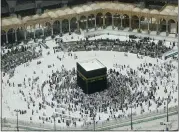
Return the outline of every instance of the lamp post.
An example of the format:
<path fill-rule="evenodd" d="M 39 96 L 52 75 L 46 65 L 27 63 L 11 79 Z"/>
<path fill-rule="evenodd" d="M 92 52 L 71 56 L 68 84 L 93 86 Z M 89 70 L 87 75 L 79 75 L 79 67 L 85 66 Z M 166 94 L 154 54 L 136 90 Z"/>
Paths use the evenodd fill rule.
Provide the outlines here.
<path fill-rule="evenodd" d="M 13 110 L 16 112 L 17 118 L 17 131 L 19 131 L 18 122 L 18 114 L 19 110 Z"/>
<path fill-rule="evenodd" d="M 167 123 L 169 123 L 169 119 L 168 112 L 168 102 L 169 96 L 166 98 L 167 102 Z M 168 124 L 166 127 L 166 131 L 168 131 Z"/>
<path fill-rule="evenodd" d="M 131 108 L 131 130 L 133 130 L 133 126 L 132 117 L 132 107 L 133 109 L 132 100 L 132 94 L 131 96 L 132 92 L 130 95 L 130 100 L 131 104 L 130 104 L 129 108 Z"/>
<path fill-rule="evenodd" d="M 166 127 L 166 131 L 168 131 L 168 127 L 173 123 L 170 122 L 160 122 L 160 125 L 165 125 Z"/>
<path fill-rule="evenodd" d="M 165 125 L 166 127 L 166 131 L 169 131 L 169 127 L 168 129 L 169 125 L 171 125 L 171 122 L 169 122 L 168 107 L 168 102 L 169 96 L 168 94 L 167 98 L 164 99 L 167 100 L 167 105 L 166 103 L 167 107 L 167 121 L 165 122 L 160 122 L 160 125 Z"/>
<path fill-rule="evenodd" d="M 129 107 L 131 108 L 131 130 L 133 130 L 133 126 L 132 115 L 132 110 L 133 106 L 132 103 Z"/>
<path fill-rule="evenodd" d="M 93 110 L 93 117 L 94 129 L 95 132 L 95 123 L 96 125 L 95 118 L 96 114 L 95 111 L 95 107 Z"/>
<path fill-rule="evenodd" d="M 93 115 L 93 119 L 94 129 L 95 132 L 95 115 Z"/>
<path fill-rule="evenodd" d="M 53 113 L 52 117 L 54 120 L 54 131 L 56 131 L 56 124 L 55 115 Z"/>

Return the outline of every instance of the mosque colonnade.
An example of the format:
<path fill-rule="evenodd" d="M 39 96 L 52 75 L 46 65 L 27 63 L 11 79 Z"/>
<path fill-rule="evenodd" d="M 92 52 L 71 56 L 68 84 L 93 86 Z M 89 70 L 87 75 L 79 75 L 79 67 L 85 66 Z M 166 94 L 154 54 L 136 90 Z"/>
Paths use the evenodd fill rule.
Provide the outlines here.
<path fill-rule="evenodd" d="M 11 28 L 5 28 L 2 32 L 2 45 L 6 43 L 14 43 L 18 41 L 21 41 L 26 40 L 32 38 L 39 38 L 45 36 L 55 35 L 59 34 L 76 32 L 80 32 L 80 29 L 85 30 L 88 32 L 89 29 L 93 29 L 95 30 L 100 29 L 104 29 L 109 26 L 111 26 L 113 30 L 118 29 L 118 30 L 122 30 L 127 27 L 129 32 L 135 29 L 139 32 L 143 30 L 145 30 L 149 33 L 152 31 L 156 31 L 157 35 L 161 32 L 166 32 L 166 36 L 170 33 L 171 25 L 175 23 L 176 29 L 175 34 L 177 37 L 178 29 L 178 22 L 176 18 L 174 17 L 165 17 L 158 15 L 147 14 L 131 13 L 123 12 L 107 11 L 103 10 L 105 11 L 101 11 L 92 13 L 83 14 L 83 13 L 76 15 L 72 15 L 69 17 L 41 20 L 33 20 L 35 21 L 25 23 L 21 25 L 12 26 Z"/>

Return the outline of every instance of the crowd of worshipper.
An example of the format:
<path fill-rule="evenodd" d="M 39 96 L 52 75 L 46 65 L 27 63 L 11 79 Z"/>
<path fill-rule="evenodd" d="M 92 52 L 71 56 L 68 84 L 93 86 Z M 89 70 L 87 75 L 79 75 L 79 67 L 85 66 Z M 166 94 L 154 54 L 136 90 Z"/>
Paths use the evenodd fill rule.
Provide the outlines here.
<path fill-rule="evenodd" d="M 81 51 L 100 50 L 105 50 L 109 51 L 113 50 L 114 51 L 125 52 L 129 52 L 137 54 L 142 55 L 153 57 L 160 57 L 166 52 L 170 50 L 175 46 L 175 42 L 171 43 L 170 42 L 171 47 L 167 47 L 163 44 L 166 40 L 161 41 L 160 39 L 157 44 L 154 42 L 154 38 L 151 42 L 152 39 L 148 37 L 140 38 L 140 40 L 135 40 L 137 37 L 134 35 L 129 35 L 129 40 L 124 41 L 120 41 L 119 39 L 114 40 L 106 39 L 102 39 L 90 41 L 89 42 L 88 37 L 84 40 L 79 41 L 71 43 L 70 44 L 66 43 L 63 48 L 69 49 L 67 50 L 70 51 Z M 20 64 L 22 64 L 33 58 L 37 58 L 41 54 L 33 54 L 28 50 L 32 48 L 33 47 L 27 46 L 22 46 L 14 48 L 8 49 L 6 53 L 3 52 L 6 50 L 2 50 L 2 69 L 4 69 L 4 71 L 9 71 L 7 70 L 11 69 Z M 48 49 L 48 46 L 44 43 L 46 42 L 44 38 L 43 38 L 42 42 L 38 44 Z M 58 52 L 62 50 L 62 47 L 58 46 L 54 48 L 54 54 L 56 51 Z M 56 43 L 56 44 L 63 43 L 63 39 L 55 39 Z M 12 60 L 10 59 L 15 58 Z M 8 65 L 11 64 L 11 66 Z M 33 40 L 36 41 L 38 40 Z"/>
<path fill-rule="evenodd" d="M 49 107 L 56 110 L 55 111 L 56 120 L 59 124 L 64 123 L 68 126 L 77 126 L 81 121 L 83 126 L 93 123 L 94 117 L 95 115 L 95 121 L 96 123 L 104 121 L 108 121 L 119 118 L 130 117 L 131 113 L 127 112 L 131 103 L 134 105 L 134 109 L 140 108 L 140 114 L 147 112 L 147 111 L 152 112 L 152 108 L 156 106 L 155 110 L 161 109 L 162 105 L 166 104 L 164 97 L 160 97 L 160 90 L 165 87 L 164 91 L 168 96 L 170 102 L 177 102 L 177 98 L 172 95 L 178 90 L 177 83 L 172 77 L 177 73 L 177 67 L 170 63 L 159 64 L 143 63 L 136 70 L 132 69 L 129 65 L 122 65 L 114 64 L 114 68 L 108 71 L 108 88 L 103 91 L 88 95 L 84 94 L 81 89 L 77 86 L 76 77 L 76 72 L 75 68 L 69 71 L 66 70 L 64 66 L 61 67 L 61 71 L 52 71 L 52 75 L 48 75 L 48 79 L 46 80 L 40 86 L 37 82 L 40 77 L 37 77 L 33 79 L 26 77 L 21 84 L 16 84 L 7 80 L 7 82 L 1 82 L 10 87 L 15 87 L 15 84 L 22 88 L 19 92 L 22 96 L 23 101 L 27 102 L 28 110 L 19 109 L 23 115 L 27 114 L 30 109 L 31 112 L 29 120 L 33 121 L 35 116 L 44 123 L 49 122 L 53 123 L 53 119 L 52 116 L 47 116 L 47 113 L 44 111 Z M 84 48 L 85 50 L 94 49 L 100 49 L 105 48 L 107 51 L 109 46 L 113 50 L 116 46 L 121 51 L 139 53 L 145 48 L 145 55 L 150 55 L 150 51 L 161 53 L 165 52 L 170 49 L 164 46 L 161 41 L 157 44 L 157 48 L 155 48 L 156 44 L 154 42 L 150 42 L 148 38 L 144 38 L 139 41 L 131 40 L 127 41 L 113 40 L 100 40 L 88 41 L 90 40 L 75 42 L 79 45 L 71 45 L 67 48 L 71 49 L 76 48 L 76 50 L 80 50 L 80 48 Z M 20 64 L 24 63 L 29 60 L 33 60 L 33 57 L 28 55 L 26 56 L 20 55 L 22 62 Z M 20 53 L 16 52 L 9 53 L 11 56 L 25 52 L 19 49 Z M 47 84 L 49 86 L 47 95 L 44 94 L 44 89 Z M 28 86 L 30 89 L 27 95 L 23 87 L 27 88 Z M 77 56 L 69 52 L 68 56 L 74 56 L 74 60 Z M 56 56 L 61 60 L 65 56 Z M 137 115 L 135 109 L 132 114 Z M 105 119 L 101 113 L 107 115 Z M 42 98 L 42 101 L 36 101 L 40 98 Z M 10 65 L 16 61 L 14 61 L 8 64 Z M 40 60 L 37 64 L 41 64 Z M 174 42 L 172 46 L 176 45 Z M 73 114 L 78 116 L 72 116 Z M 48 66 L 49 68 L 53 66 Z M 43 73 L 43 69 L 41 72 Z"/>
<path fill-rule="evenodd" d="M 111 120 L 118 119 L 131 116 L 131 113 L 126 112 L 129 110 L 130 104 L 133 104 L 134 109 L 132 114 L 137 116 L 137 111 L 140 111 L 140 114 L 147 112 L 152 112 L 155 108 L 155 110 L 164 109 L 162 105 L 166 105 L 165 98 L 160 95 L 161 89 L 163 89 L 165 93 L 168 97 L 168 103 L 172 102 L 177 103 L 177 97 L 172 96 L 178 90 L 177 83 L 172 77 L 176 76 L 177 71 L 177 67 L 170 63 L 164 63 L 153 64 L 145 62 L 140 64 L 134 71 L 129 65 L 125 65 L 113 64 L 114 68 L 108 70 L 107 79 L 108 77 L 108 88 L 103 91 L 88 95 L 83 93 L 80 87 L 78 87 L 76 79 L 76 71 L 74 67 L 72 70 L 67 71 L 62 64 L 61 70 L 53 71 L 52 69 L 52 74 L 48 75 L 48 79 L 46 80 L 40 86 L 37 82 L 39 77 L 33 79 L 26 77 L 22 83 L 20 87 L 26 87 L 19 90 L 19 94 L 23 95 L 21 99 L 27 102 L 28 108 L 26 111 L 31 111 L 29 120 L 33 121 L 35 116 L 44 123 L 50 122 L 53 123 L 53 116 L 47 116 L 46 110 L 50 108 L 55 110 L 54 114 L 58 124 L 66 124 L 66 126 L 78 126 L 82 121 L 82 126 L 93 124 L 94 117 L 96 125 L 100 122 L 107 122 Z M 3 82 L 10 86 L 14 87 L 15 82 Z M 47 85 L 48 89 L 48 93 L 44 95 L 44 89 Z M 28 86 L 30 88 L 29 92 L 25 94 L 25 90 Z M 42 98 L 42 101 L 36 101 L 40 99 L 38 98 Z M 27 114 L 27 112 L 23 112 L 23 114 Z M 75 54 L 69 54 L 70 56 Z M 107 116 L 103 116 L 104 113 Z M 43 73 L 43 69 L 41 72 Z"/>
<path fill-rule="evenodd" d="M 87 37 L 86 40 L 83 40 L 68 44 L 68 42 L 65 44 L 69 45 L 68 51 L 81 51 L 100 50 L 115 51 L 124 52 L 128 52 L 137 54 L 142 55 L 153 57 L 153 58 L 160 57 L 166 52 L 171 50 L 175 45 L 175 42 L 171 43 L 170 41 L 170 46 L 168 47 L 164 46 L 165 40 L 161 41 L 160 39 L 157 43 L 152 39 L 148 37 L 140 38 L 139 40 L 135 40 L 134 37 L 129 37 L 129 40 L 124 41 L 120 41 L 119 39 L 114 40 L 106 39 L 90 40 L 89 41 Z"/>
<path fill-rule="evenodd" d="M 20 65 L 33 60 L 34 59 L 39 57 L 42 56 L 42 52 L 37 52 L 35 51 L 35 47 L 27 46 L 21 46 L 19 47 L 12 48 L 10 49 L 5 49 L 7 50 L 3 49 L 2 51 L 1 60 L 2 67 L 0 68 L 5 72 L 7 72 L 15 68 Z M 8 52 L 5 52 L 6 51 Z"/>
<path fill-rule="evenodd" d="M 4 59 L 8 57 L 9 56 L 19 53 L 27 51 L 29 48 L 30 50 L 30 46 L 21 46 L 17 47 L 8 49 L 7 50 L 6 52 L 5 49 L 2 49 L 2 52 L 1 59 Z"/>

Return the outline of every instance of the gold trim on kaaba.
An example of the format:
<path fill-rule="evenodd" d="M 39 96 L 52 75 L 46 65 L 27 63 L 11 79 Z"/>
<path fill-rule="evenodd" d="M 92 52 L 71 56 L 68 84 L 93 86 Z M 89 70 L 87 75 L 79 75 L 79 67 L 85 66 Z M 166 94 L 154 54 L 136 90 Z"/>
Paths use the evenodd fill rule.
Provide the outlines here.
<path fill-rule="evenodd" d="M 103 75 L 102 75 L 90 78 L 87 78 L 82 74 L 78 71 L 77 71 L 79 75 L 83 80 L 92 82 L 105 79 L 106 75 L 107 74 Z"/>

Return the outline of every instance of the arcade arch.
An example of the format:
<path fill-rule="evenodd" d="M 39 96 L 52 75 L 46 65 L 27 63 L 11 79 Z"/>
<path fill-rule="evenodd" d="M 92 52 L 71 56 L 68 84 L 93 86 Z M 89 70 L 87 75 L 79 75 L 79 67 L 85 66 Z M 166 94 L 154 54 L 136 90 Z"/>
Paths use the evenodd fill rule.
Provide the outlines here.
<path fill-rule="evenodd" d="M 145 11 L 141 12 L 136 12 L 135 15 L 131 16 L 132 13 L 128 10 L 123 10 L 121 13 L 121 9 L 112 11 L 104 7 L 104 9 L 102 10 L 95 11 L 91 11 L 83 13 L 83 11 L 79 11 L 79 16 L 75 16 L 77 15 L 72 13 L 72 15 L 66 16 L 63 18 L 64 13 L 63 12 L 59 12 L 57 17 L 55 16 L 50 18 L 50 16 L 46 15 L 44 20 L 47 18 L 49 22 L 43 22 L 43 25 L 40 19 L 40 17 L 37 21 L 36 20 L 37 24 L 32 24 L 33 23 L 27 21 L 31 20 L 30 16 L 28 19 L 23 19 L 22 25 L 18 24 L 19 28 L 18 28 L 14 26 L 8 26 L 5 24 L 3 25 L 8 27 L 3 28 L 2 35 L 1 34 L 2 39 L 1 41 L 3 46 L 6 42 L 12 43 L 11 44 L 16 42 L 16 40 L 19 42 L 24 40 L 26 39 L 28 40 L 34 38 L 39 38 L 44 35 L 45 36 L 56 35 L 60 33 L 75 32 L 75 31 L 80 29 L 80 28 L 84 30 L 86 29 L 99 28 L 103 28 L 111 26 L 115 28 L 112 29 L 122 29 L 127 28 L 155 31 L 177 34 L 178 32 L 178 23 L 175 17 L 176 14 L 171 15 L 169 14 L 165 14 L 165 13 L 161 15 L 159 11 L 146 9 Z M 2 21 L 5 23 L 8 22 L 11 24 L 11 22 L 7 20 Z M 62 13 L 61 18 L 59 15 L 61 15 Z M 55 20 L 52 19 L 55 18 Z M 150 17 L 149 19 L 147 18 Z"/>
<path fill-rule="evenodd" d="M 135 15 L 131 17 L 131 27 L 133 30 L 138 29 L 140 28 L 139 23 L 139 17 Z"/>
<path fill-rule="evenodd" d="M 78 18 L 74 17 L 70 20 L 70 26 L 71 32 L 75 32 L 76 31 L 78 27 L 77 26 L 77 19 Z"/>
<path fill-rule="evenodd" d="M 95 15 L 94 14 L 90 14 L 88 17 L 88 28 L 90 29 L 95 28 Z"/>
<path fill-rule="evenodd" d="M 108 12 L 105 14 L 105 27 L 111 26 L 112 24 L 112 14 Z"/>
<path fill-rule="evenodd" d="M 68 19 L 64 19 L 63 21 L 62 19 L 62 31 L 63 33 L 67 33 L 70 32 L 69 29 L 69 23 Z"/>
<path fill-rule="evenodd" d="M 60 33 L 60 21 L 56 20 L 55 22 L 54 20 L 53 27 L 53 34 L 56 35 Z"/>
<path fill-rule="evenodd" d="M 115 28 L 119 29 L 121 27 L 121 23 L 120 14 L 114 14 L 113 18 L 114 20 L 113 19 L 114 23 L 114 29 L 117 29 Z"/>
<path fill-rule="evenodd" d="M 98 13 L 96 16 L 96 24 L 97 28 L 102 28 L 103 26 L 103 14 L 102 13 Z"/>
<path fill-rule="evenodd" d="M 169 19 L 171 20 L 168 20 L 168 29 L 169 33 L 173 34 L 177 33 L 177 24 L 173 19 Z"/>
<path fill-rule="evenodd" d="M 29 40 L 33 39 L 34 38 L 33 27 L 32 25 L 28 25 L 26 28 L 26 39 Z"/>
<path fill-rule="evenodd" d="M 11 29 L 9 29 L 7 33 L 8 37 L 8 43 L 10 44 L 14 44 L 15 42 L 15 31 L 12 27 Z"/>
<path fill-rule="evenodd" d="M 43 34 L 43 28 L 41 24 L 39 23 L 35 25 L 34 34 L 34 38 L 41 38 Z"/>
<path fill-rule="evenodd" d="M 22 42 L 25 38 L 24 37 L 24 30 L 21 26 L 21 28 L 19 28 L 16 30 L 17 36 L 17 40 L 18 42 Z"/>
<path fill-rule="evenodd" d="M 130 21 L 129 15 L 125 14 L 123 15 L 121 15 L 122 22 L 122 26 L 123 28 L 127 28 L 130 27 L 129 21 Z"/>
<path fill-rule="evenodd" d="M 148 18 L 144 16 L 141 16 L 140 19 L 140 30 L 144 31 L 148 31 Z"/>
<path fill-rule="evenodd" d="M 50 22 L 46 22 L 45 24 L 44 31 L 44 36 L 45 36 L 48 37 L 46 36 L 51 36 L 52 30 L 52 26 Z"/>
<path fill-rule="evenodd" d="M 86 29 L 86 24 L 87 20 L 86 15 L 85 17 L 84 15 L 80 17 L 80 21 L 79 24 L 81 29 L 84 30 Z"/>

